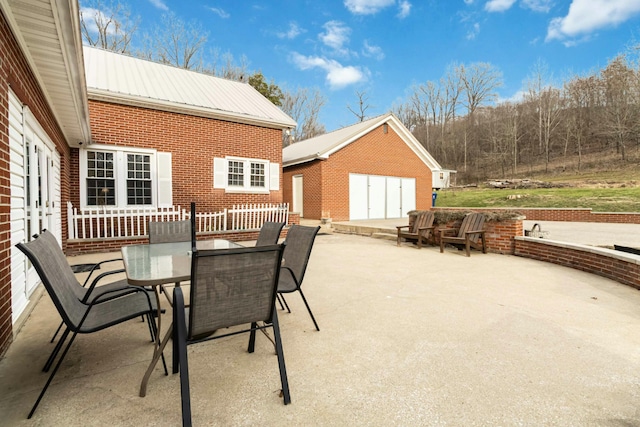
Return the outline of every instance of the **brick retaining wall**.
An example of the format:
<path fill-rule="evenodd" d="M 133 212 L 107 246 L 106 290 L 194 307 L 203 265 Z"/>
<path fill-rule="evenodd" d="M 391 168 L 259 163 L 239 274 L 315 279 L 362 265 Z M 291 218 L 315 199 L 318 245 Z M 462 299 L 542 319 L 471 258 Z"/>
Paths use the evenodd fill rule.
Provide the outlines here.
<path fill-rule="evenodd" d="M 619 223 L 640 224 L 640 213 L 636 212 L 623 212 L 619 213 L 615 212 L 594 212 L 589 208 L 566 208 L 560 209 L 538 208 L 454 208 L 434 207 L 433 211 L 453 211 L 468 210 L 476 212 L 490 212 L 509 211 L 521 213 L 527 220 L 548 221 L 588 222 L 613 223 Z"/>
<path fill-rule="evenodd" d="M 514 237 L 515 248 L 514 255 L 552 263 L 562 265 L 605 277 L 640 290 L 640 256 L 604 248 L 528 237 Z"/>

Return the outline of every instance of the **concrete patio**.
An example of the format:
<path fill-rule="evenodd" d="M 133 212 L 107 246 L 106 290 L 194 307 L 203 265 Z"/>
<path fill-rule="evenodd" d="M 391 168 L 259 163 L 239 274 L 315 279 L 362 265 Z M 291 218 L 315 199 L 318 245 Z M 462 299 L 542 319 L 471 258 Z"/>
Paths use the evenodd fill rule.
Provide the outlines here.
<path fill-rule="evenodd" d="M 602 277 L 547 263 L 505 255 L 473 253 L 470 259 L 452 248 L 441 254 L 434 246 L 419 250 L 409 243 L 398 248 L 393 242 L 351 235 L 325 234 L 318 235 L 303 287 L 322 331 L 316 331 L 298 295 L 288 297 L 293 313 L 279 312 L 292 401 L 287 407 L 282 404 L 276 358 L 271 343 L 259 334 L 255 354 L 246 353 L 247 334 L 189 347 L 193 425 L 271 425 L 275 426 L 332 425 L 511 426 L 640 426 L 640 292 Z M 47 378 L 40 370 L 53 346 L 48 341 L 60 320 L 47 295 L 43 296 L 0 364 L 0 418 L 2 425 L 101 426 L 180 425 L 181 419 L 178 375 L 165 376 L 158 365 L 145 398 L 138 397 L 139 384 L 153 352 L 145 323 L 135 320 L 102 332 L 78 337 L 32 420 L 25 418 Z M 105 254 L 70 258 L 70 263 L 82 263 L 119 254 Z"/>

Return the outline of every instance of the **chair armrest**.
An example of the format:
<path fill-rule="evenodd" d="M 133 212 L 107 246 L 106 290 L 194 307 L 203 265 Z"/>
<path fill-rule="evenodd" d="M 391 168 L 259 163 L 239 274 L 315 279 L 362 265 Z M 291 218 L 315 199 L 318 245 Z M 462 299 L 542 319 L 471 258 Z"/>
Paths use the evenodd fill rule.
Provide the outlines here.
<path fill-rule="evenodd" d="M 84 287 L 88 284 L 91 277 L 95 270 L 99 269 L 101 265 L 106 263 L 118 261 L 122 261 L 122 258 L 119 258 L 115 259 L 105 260 L 95 264 L 90 271 L 85 281 L 82 286 Z"/>
<path fill-rule="evenodd" d="M 472 231 L 467 231 L 466 230 L 465 235 L 474 234 L 480 234 L 484 235 L 486 231 L 487 230 L 470 230 Z"/>
<path fill-rule="evenodd" d="M 97 284 L 101 279 L 107 276 L 111 275 L 125 272 L 124 268 L 119 270 L 115 270 L 103 273 L 99 275 L 93 280 L 86 293 L 85 296 L 81 302 L 86 303 Z"/>
<path fill-rule="evenodd" d="M 419 231 L 428 230 L 434 230 L 435 228 L 435 226 L 431 226 L 427 227 L 421 227 L 418 229 Z"/>
<path fill-rule="evenodd" d="M 396 226 L 397 230 L 399 231 L 404 228 L 409 228 L 409 225 L 405 225 L 403 226 Z"/>

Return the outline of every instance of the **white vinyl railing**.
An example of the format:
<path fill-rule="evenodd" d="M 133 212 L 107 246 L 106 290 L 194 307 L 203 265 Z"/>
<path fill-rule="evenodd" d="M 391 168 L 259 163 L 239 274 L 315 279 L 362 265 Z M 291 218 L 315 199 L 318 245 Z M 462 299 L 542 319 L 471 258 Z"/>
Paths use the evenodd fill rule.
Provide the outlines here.
<path fill-rule="evenodd" d="M 190 218 L 190 212 L 178 206 L 163 208 L 125 208 L 121 209 L 101 207 L 78 210 L 69 201 L 67 207 L 68 229 L 69 239 L 125 238 L 147 236 L 147 225 L 149 221 L 167 221 L 186 220 Z M 243 231 L 258 230 L 264 222 L 269 221 L 283 222 L 288 223 L 288 204 L 275 205 L 267 204 L 257 204 L 255 205 L 234 205 L 232 209 L 225 209 L 221 212 L 208 213 L 200 212 L 196 213 L 196 232 Z"/>
<path fill-rule="evenodd" d="M 289 207 L 288 203 L 278 205 L 264 204 L 235 205 L 229 211 L 231 218 L 231 230 L 256 230 L 261 228 L 264 222 L 268 221 L 288 223 L 289 213 Z"/>

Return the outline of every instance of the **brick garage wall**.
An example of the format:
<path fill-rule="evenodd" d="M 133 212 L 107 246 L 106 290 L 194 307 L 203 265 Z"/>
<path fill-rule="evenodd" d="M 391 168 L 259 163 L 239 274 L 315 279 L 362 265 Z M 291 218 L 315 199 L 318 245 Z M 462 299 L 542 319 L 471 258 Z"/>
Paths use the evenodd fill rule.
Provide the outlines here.
<path fill-rule="evenodd" d="M 293 209 L 293 190 L 292 186 L 293 176 L 298 175 L 303 175 L 303 218 L 317 219 L 326 218 L 323 214 L 322 201 L 322 166 L 325 161 L 319 160 L 310 162 L 285 168 L 283 175 L 284 184 L 283 185 L 284 192 L 283 193 L 284 202 L 289 203 L 291 209 Z"/>
<path fill-rule="evenodd" d="M 640 224 L 640 213 L 606 213 L 594 212 L 589 208 L 571 208 L 559 209 L 537 208 L 474 208 L 467 209 L 479 212 L 494 212 L 502 210 L 507 211 L 515 211 L 525 216 L 527 220 L 550 221 L 587 222 L 618 223 Z M 451 210 L 463 210 L 466 208 L 447 208 L 437 207 L 433 209 L 442 211 Z"/>
<path fill-rule="evenodd" d="M 16 94 L 22 103 L 27 105 L 53 142 L 61 158 L 61 199 L 64 206 L 70 195 L 69 180 L 69 148 L 40 88 L 4 17 L 0 12 L 0 261 L 0 355 L 4 354 L 12 339 L 11 286 L 11 267 L 10 209 L 11 205 L 8 124 L 8 94 L 10 88 Z M 62 234 L 66 236 L 66 211 L 62 208 Z"/>
<path fill-rule="evenodd" d="M 515 255 L 519 256 L 566 266 L 605 277 L 640 290 L 640 257 L 611 250 L 583 245 L 551 241 L 526 237 L 517 237 L 515 241 Z"/>
<path fill-rule="evenodd" d="M 225 193 L 224 189 L 213 189 L 213 157 L 235 156 L 268 160 L 273 163 L 282 164 L 282 134 L 281 130 L 149 109 L 90 100 L 89 105 L 93 142 L 101 144 L 115 145 L 123 147 L 150 148 L 172 153 L 173 203 L 188 208 L 190 202 L 195 201 L 199 211 L 219 211 L 234 204 L 261 203 L 282 203 L 282 181 L 278 190 L 265 194 L 237 194 Z M 79 165 L 76 160 L 72 173 L 74 184 L 79 184 Z M 79 193 L 72 201 L 75 206 L 80 207 Z M 75 149 L 74 158 L 79 155 Z"/>
<path fill-rule="evenodd" d="M 117 238 L 94 239 L 78 240 L 68 240 L 66 256 L 71 256 L 95 253 L 113 252 L 120 251 L 121 247 L 127 245 L 144 244 L 148 244 L 148 238 L 144 237 L 123 239 Z M 198 240 L 205 240 L 219 238 L 238 242 L 256 240 L 260 231 L 250 231 L 248 232 L 225 232 L 201 234 L 198 235 Z M 280 237 L 281 239 L 286 238 L 288 231 L 288 227 L 293 224 L 300 224 L 300 217 L 295 214 L 290 214 L 288 226 L 282 230 Z"/>
<path fill-rule="evenodd" d="M 424 210 L 431 208 L 432 172 L 415 154 L 389 125 L 385 134 L 382 125 L 333 154 L 326 160 L 311 161 L 308 166 L 301 165 L 285 168 L 285 179 L 290 182 L 293 175 L 304 173 L 304 217 L 312 219 L 330 218 L 334 221 L 349 220 L 349 173 L 373 175 L 416 178 L 416 208 Z M 321 188 L 318 192 L 318 179 L 321 180 Z M 307 185 L 307 173 L 311 182 Z M 306 203 L 310 204 L 308 211 Z M 291 199 L 284 200 L 291 203 Z"/>

